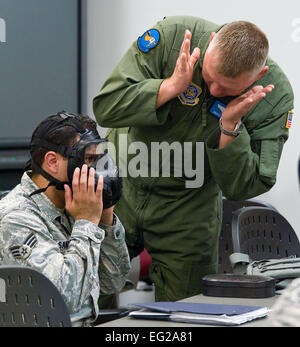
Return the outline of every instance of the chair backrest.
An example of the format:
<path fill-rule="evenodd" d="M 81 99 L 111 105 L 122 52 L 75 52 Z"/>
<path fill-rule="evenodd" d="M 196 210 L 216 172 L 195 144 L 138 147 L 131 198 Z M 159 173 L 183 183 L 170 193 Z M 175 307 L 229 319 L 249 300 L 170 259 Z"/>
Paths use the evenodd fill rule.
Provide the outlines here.
<path fill-rule="evenodd" d="M 0 281 L 2 278 L 2 287 L 0 284 L 0 290 L 2 295 L 0 295 L 0 313 L 0 326 L 11 327 L 71 327 L 70 317 L 65 303 L 61 295 L 53 283 L 41 273 L 29 267 L 17 266 L 0 266 Z"/>
<path fill-rule="evenodd" d="M 249 200 L 241 201 L 233 201 L 223 198 L 223 211 L 222 226 L 220 235 L 219 240 L 219 258 L 218 273 L 232 273 L 233 271 L 229 258 L 229 257 L 233 252 L 232 229 L 232 217 L 234 212 L 239 209 L 250 206 L 258 206 L 267 207 L 271 208 L 275 210 L 273 206 L 265 202 L 253 199 Z"/>
<path fill-rule="evenodd" d="M 277 211 L 269 208 L 259 207 L 249 207 L 235 211 L 233 215 L 232 230 L 233 248 L 233 252 L 243 253 L 248 254 L 251 260 L 276 259 L 292 256 L 300 257 L 300 245 L 299 240 L 294 230 L 287 220 Z"/>

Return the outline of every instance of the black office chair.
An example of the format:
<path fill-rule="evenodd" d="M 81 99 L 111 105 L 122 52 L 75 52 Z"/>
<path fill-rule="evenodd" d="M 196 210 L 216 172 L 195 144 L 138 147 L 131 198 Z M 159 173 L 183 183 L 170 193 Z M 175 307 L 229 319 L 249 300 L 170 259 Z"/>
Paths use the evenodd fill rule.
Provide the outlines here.
<path fill-rule="evenodd" d="M 71 327 L 70 317 L 66 306 L 59 292 L 53 283 L 41 273 L 29 267 L 12 266 L 0 266 L 0 279 L 4 279 L 5 287 L 3 281 L 0 282 L 0 297 L 2 302 L 0 302 L 0 326 L 7 327 Z"/>
<path fill-rule="evenodd" d="M 246 207 L 233 213 L 232 229 L 233 253 L 243 253 L 248 254 L 251 260 L 276 259 L 292 256 L 300 257 L 300 244 L 297 236 L 294 230 L 287 220 L 277 211 L 273 209 L 264 207 Z"/>
<path fill-rule="evenodd" d="M 228 200 L 223 197 L 223 213 L 222 226 L 220 235 L 219 240 L 219 260 L 218 273 L 232 273 L 233 271 L 229 258 L 229 257 L 233 252 L 232 229 L 232 217 L 234 212 L 239 209 L 250 206 L 257 206 L 268 207 L 276 210 L 273 206 L 265 202 L 253 199 L 249 200 L 241 201 L 234 201 Z"/>

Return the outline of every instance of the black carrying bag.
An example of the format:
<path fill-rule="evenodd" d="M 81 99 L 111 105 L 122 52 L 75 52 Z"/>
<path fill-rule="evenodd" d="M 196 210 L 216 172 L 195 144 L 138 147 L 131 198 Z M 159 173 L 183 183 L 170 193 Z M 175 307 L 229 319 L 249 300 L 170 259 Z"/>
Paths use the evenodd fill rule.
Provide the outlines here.
<path fill-rule="evenodd" d="M 247 254 L 237 253 L 233 253 L 230 257 L 230 261 L 232 265 L 233 271 L 236 274 L 240 274 L 260 276 L 269 277 L 274 279 L 276 283 L 276 294 L 280 294 L 294 279 L 300 277 L 300 257 L 292 257 L 294 256 L 278 259 L 268 259 L 255 261 L 251 261 L 251 260 Z"/>

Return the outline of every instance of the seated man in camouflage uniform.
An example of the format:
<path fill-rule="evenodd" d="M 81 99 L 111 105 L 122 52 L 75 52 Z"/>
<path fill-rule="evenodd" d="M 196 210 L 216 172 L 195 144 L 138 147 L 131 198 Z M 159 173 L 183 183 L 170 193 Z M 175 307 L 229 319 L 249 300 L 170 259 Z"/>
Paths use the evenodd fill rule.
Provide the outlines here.
<path fill-rule="evenodd" d="M 50 116 L 39 125 L 33 134 L 31 144 L 31 166 L 34 170 L 29 170 L 24 173 L 20 183 L 4 198 L 0 201 L 0 264 L 19 264 L 32 267 L 47 276 L 58 288 L 69 310 L 73 327 L 91 325 L 99 312 L 98 300 L 101 293 L 107 294 L 116 293 L 123 288 L 130 266 L 128 252 L 124 239 L 125 231 L 117 216 L 113 212 L 114 206 L 103 210 L 103 177 L 99 178 L 96 190 L 95 187 L 95 170 L 91 168 L 88 175 L 88 158 L 84 165 L 75 169 L 72 182 L 68 186 L 68 163 L 69 159 L 55 151 L 33 145 L 35 138 L 67 150 L 80 141 L 81 135 L 71 122 L 62 123 L 62 115 L 69 115 L 64 113 Z M 96 128 L 96 123 L 86 116 L 72 116 L 83 130 L 100 138 Z"/>

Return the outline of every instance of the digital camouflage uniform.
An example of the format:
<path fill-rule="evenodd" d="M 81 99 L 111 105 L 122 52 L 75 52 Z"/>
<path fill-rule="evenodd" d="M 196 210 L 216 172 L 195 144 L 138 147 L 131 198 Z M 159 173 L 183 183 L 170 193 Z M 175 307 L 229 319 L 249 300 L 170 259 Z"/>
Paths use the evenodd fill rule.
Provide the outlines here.
<path fill-rule="evenodd" d="M 290 285 L 286 288 L 277 300 L 273 307 L 272 306 L 272 311 L 266 322 L 265 321 L 266 326 L 281 327 L 300 327 L 300 279 L 298 278 L 292 281 Z"/>
<path fill-rule="evenodd" d="M 39 189 L 25 172 L 19 185 L 12 190 L 7 196 L 0 201 L 0 264 L 7 264 L 11 265 L 18 264 L 31 267 L 41 272 L 52 281 L 61 293 L 70 313 L 72 326 L 90 325 L 99 312 L 98 303 L 100 292 L 106 294 L 116 293 L 123 288 L 130 267 L 128 251 L 125 242 L 125 230 L 116 215 L 114 226 L 96 225 L 86 220 L 80 220 L 74 221 L 71 216 L 56 208 L 44 193 L 29 197 L 30 193 Z"/>
<path fill-rule="evenodd" d="M 164 141 L 170 144 L 176 141 L 181 143 L 192 142 L 193 163 L 196 163 L 195 152 L 196 142 L 205 144 L 204 159 L 204 184 L 196 189 L 187 189 L 184 184 L 188 179 L 182 171 L 182 177 L 132 177 L 124 178 L 123 197 L 115 208 L 126 230 L 126 240 L 131 256 L 136 256 L 145 247 L 153 258 L 150 275 L 155 284 L 156 300 L 178 300 L 201 292 L 202 276 L 216 272 L 218 263 L 218 241 L 222 218 L 222 194 L 230 200 L 245 200 L 266 192 L 275 184 L 277 169 L 284 144 L 288 137 L 287 119 L 288 113 L 293 107 L 293 92 L 287 77 L 270 57 L 267 62 L 269 70 L 255 85 L 275 84 L 275 89 L 243 117 L 242 132 L 228 145 L 222 149 L 218 149 L 220 135 L 219 120 L 211 110 L 217 99 L 210 95 L 202 76 L 202 67 L 204 55 L 209 44 L 212 32 L 217 32 L 221 27 L 205 20 L 193 17 L 169 17 L 160 22 L 148 32 L 156 34 L 156 41 L 148 51 L 142 45 L 147 38 L 147 33 L 140 37 L 130 48 L 104 84 L 100 92 L 94 99 L 94 113 L 99 124 L 104 127 L 112 128 L 108 134 L 108 139 L 115 144 L 119 156 L 118 142 L 120 134 L 128 134 L 128 147 L 132 142 L 139 141 L 143 142 L 150 148 L 151 143 Z M 156 99 L 162 81 L 172 75 L 177 61 L 186 29 L 192 31 L 191 52 L 196 47 L 200 47 L 201 55 L 194 68 L 193 82 L 188 90 L 156 110 Z M 234 97 L 225 97 L 217 100 L 226 106 Z M 128 163 L 133 156 L 128 155 Z"/>

